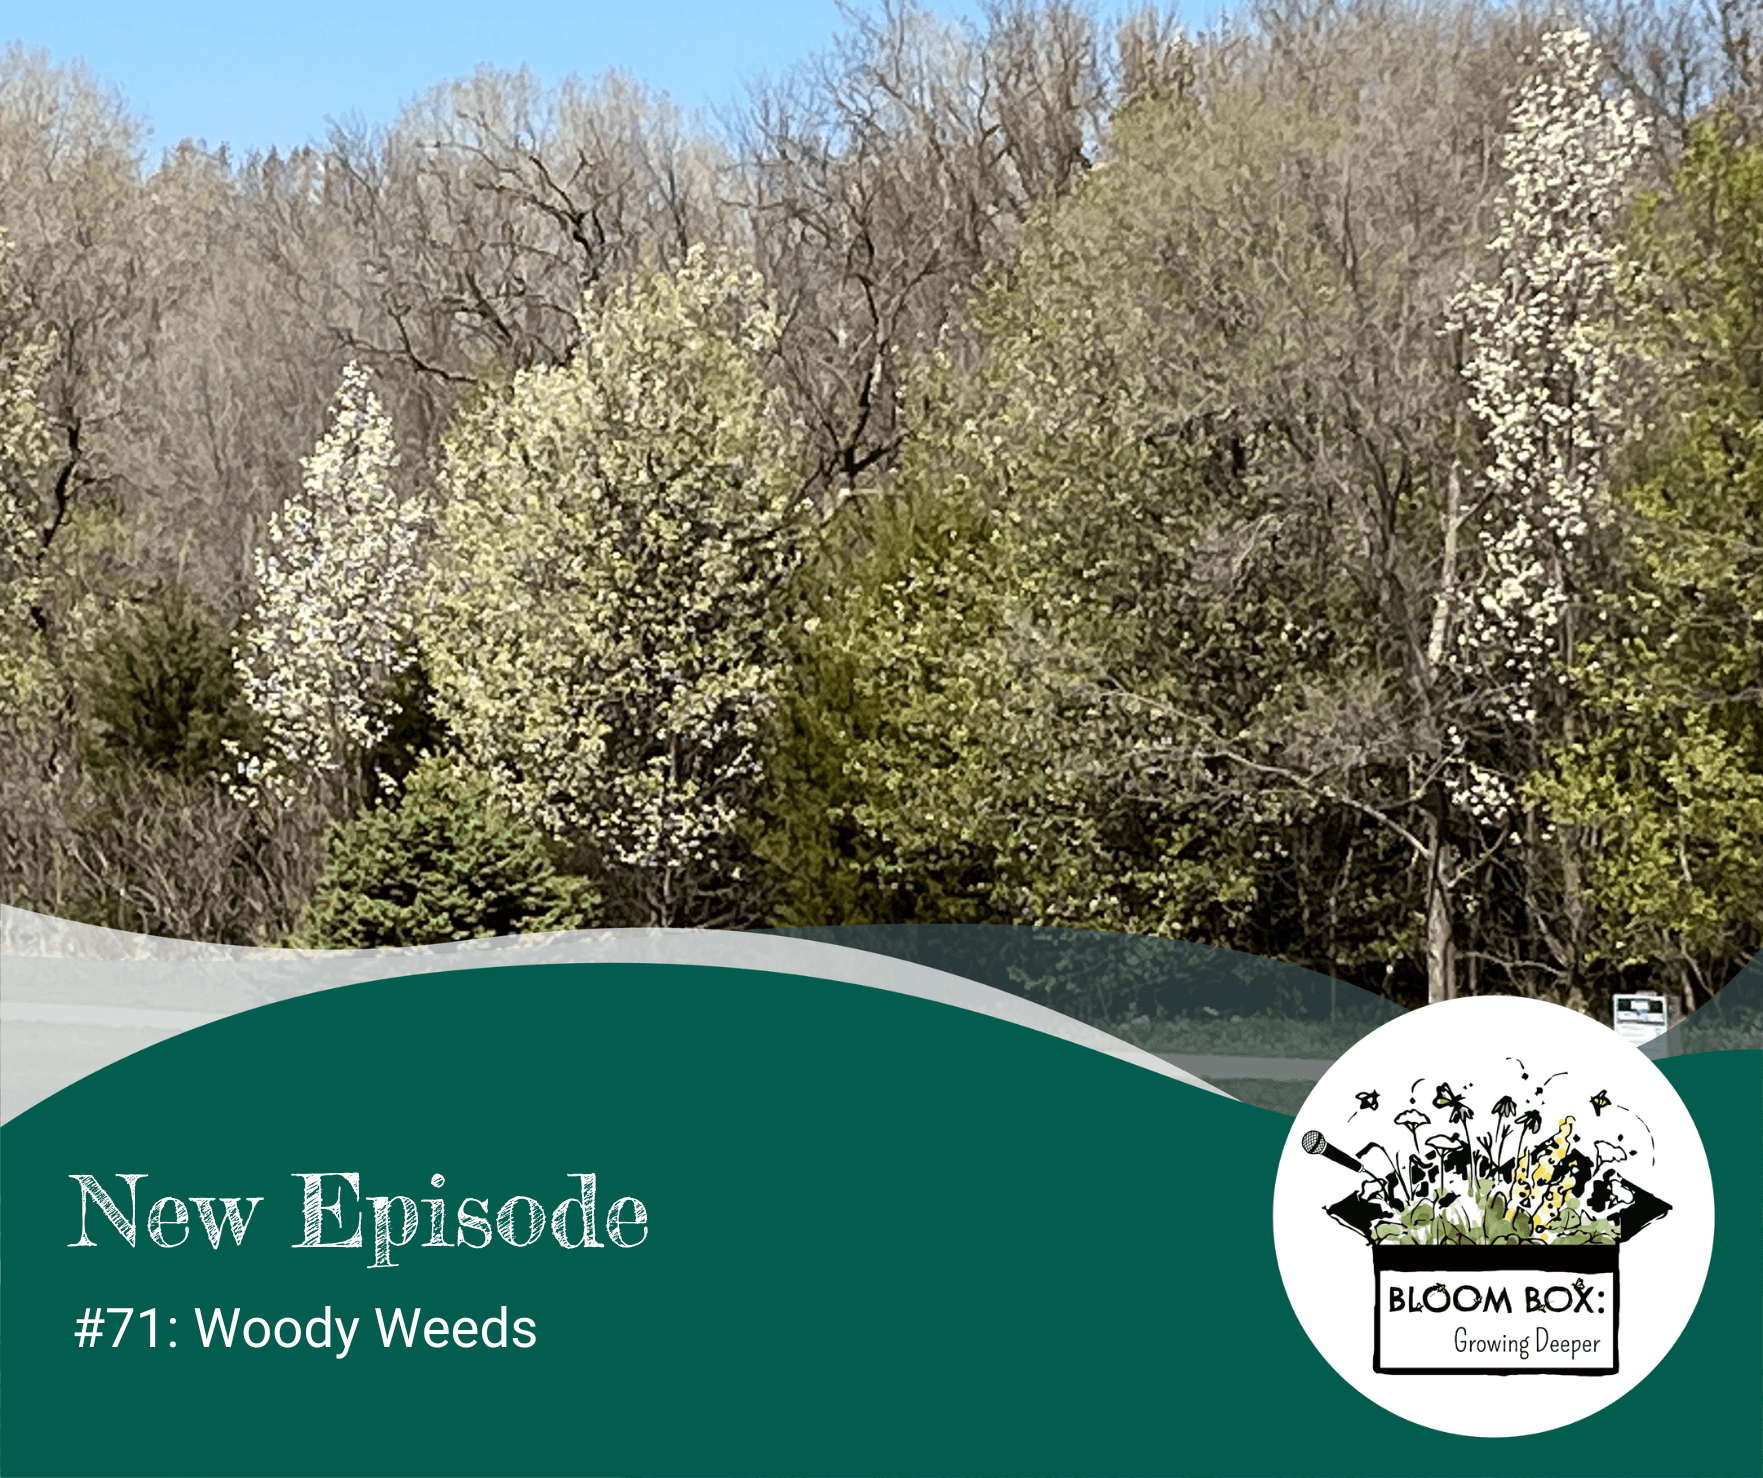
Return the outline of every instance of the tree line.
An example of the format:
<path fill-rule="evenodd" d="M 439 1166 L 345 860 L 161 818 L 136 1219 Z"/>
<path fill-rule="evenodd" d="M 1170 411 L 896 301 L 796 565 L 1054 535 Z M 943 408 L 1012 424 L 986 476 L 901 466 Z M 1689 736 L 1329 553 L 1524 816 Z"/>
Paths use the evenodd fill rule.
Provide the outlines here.
<path fill-rule="evenodd" d="M 997 4 L 971 27 L 893 1 L 849 16 L 840 41 L 712 125 L 620 75 L 552 88 L 489 68 L 417 99 L 390 128 L 334 127 L 325 144 L 242 159 L 184 144 L 146 170 L 139 122 L 89 73 L 13 46 L 0 65 L 0 802 L 0 873 L 8 903 L 174 937 L 355 947 L 561 926 L 1016 922 L 1170 935 L 1294 962 L 1407 1002 L 1498 990 L 1591 1006 L 1616 987 L 1662 987 L 1700 1004 L 1756 951 L 1763 914 L 1763 36 L 1742 0 L 1550 10 L 1465 0 L 1263 0 L 1199 33 L 1151 11 L 1108 24 L 1075 2 Z"/>

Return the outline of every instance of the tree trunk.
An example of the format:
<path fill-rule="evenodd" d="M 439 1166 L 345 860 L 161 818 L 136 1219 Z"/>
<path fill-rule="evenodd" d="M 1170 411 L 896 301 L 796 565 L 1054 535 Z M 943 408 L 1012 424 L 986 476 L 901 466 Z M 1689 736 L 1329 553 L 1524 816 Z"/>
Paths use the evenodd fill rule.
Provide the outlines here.
<path fill-rule="evenodd" d="M 1450 877 L 1454 860 L 1448 837 L 1448 800 L 1439 792 L 1427 817 L 1427 902 L 1426 951 L 1429 1003 L 1455 998 L 1458 994 Z M 1446 504 L 1442 518 L 1444 541 L 1437 592 L 1425 654 L 1424 682 L 1429 695 L 1437 692 L 1444 669 L 1456 593 L 1459 536 L 1463 520 L 1460 468 L 1453 460 L 1446 482 Z"/>
<path fill-rule="evenodd" d="M 1456 998 L 1458 994 L 1450 885 L 1451 849 L 1441 817 L 1436 812 L 1429 817 L 1426 948 L 1429 1004 Z"/>

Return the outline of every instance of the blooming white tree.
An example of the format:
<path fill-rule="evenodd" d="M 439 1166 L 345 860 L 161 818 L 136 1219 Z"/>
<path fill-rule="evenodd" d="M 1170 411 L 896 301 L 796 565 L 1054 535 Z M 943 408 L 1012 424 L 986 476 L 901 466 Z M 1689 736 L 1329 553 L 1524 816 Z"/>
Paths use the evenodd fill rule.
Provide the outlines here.
<path fill-rule="evenodd" d="M 1506 183 L 1497 203 L 1499 228 L 1489 245 L 1500 265 L 1492 278 L 1466 285 L 1453 301 L 1451 327 L 1462 331 L 1470 407 L 1482 426 L 1485 454 L 1474 487 L 1478 521 L 1465 579 L 1446 582 L 1435 632 L 1442 667 L 1458 685 L 1460 720 L 1445 727 L 1443 758 L 1449 803 L 1476 828 L 1491 828 L 1532 853 L 1520 863 L 1529 877 L 1554 876 L 1550 889 L 1527 883 L 1531 916 L 1565 976 L 1572 976 L 1584 930 L 1571 845 L 1548 831 L 1522 799 L 1523 779 L 1542 762 L 1544 743 L 1572 726 L 1565 674 L 1575 652 L 1575 609 L 1593 565 L 1590 545 L 1605 513 L 1609 454 L 1624 437 L 1628 363 L 1619 347 L 1624 262 L 1618 227 L 1650 135 L 1631 95 L 1609 91 L 1601 58 L 1586 32 L 1571 28 L 1545 34 L 1533 77 L 1511 111 L 1504 149 Z M 1436 888 L 1448 888 L 1448 854 Z M 1545 863 L 1539 846 L 1551 842 L 1554 861 Z"/>
<path fill-rule="evenodd" d="M 695 248 L 676 272 L 644 271 L 583 308 L 582 348 L 567 366 L 526 370 L 463 411 L 447 439 L 436 558 L 423 616 L 423 651 L 439 711 L 467 753 L 526 817 L 590 850 L 621 915 L 658 924 L 713 921 L 733 829 L 760 770 L 759 741 L 782 667 L 773 596 L 801 558 L 805 511 L 794 429 L 757 369 L 781 329 L 757 278 Z"/>
<path fill-rule="evenodd" d="M 1500 227 L 1489 247 L 1502 258 L 1497 277 L 1465 287 L 1454 301 L 1455 326 L 1465 332 L 1470 405 L 1484 426 L 1487 457 L 1480 479 L 1482 570 L 1462 594 L 1453 663 L 1509 723 L 1531 730 L 1557 689 L 1573 650 L 1570 606 L 1586 548 L 1605 501 L 1607 452 L 1623 437 L 1622 359 L 1610 331 L 1619 313 L 1622 254 L 1616 228 L 1650 135 L 1631 95 L 1606 95 L 1599 53 L 1584 30 L 1561 30 L 1545 35 L 1535 76 L 1511 113 L 1505 149 L 1507 184 L 1499 202 Z M 1455 796 L 1478 820 L 1503 821 L 1515 798 L 1508 782 L 1464 759 Z M 1452 731 L 1460 754 L 1464 736 Z"/>
<path fill-rule="evenodd" d="M 266 740 L 260 753 L 239 756 L 240 789 L 289 802 L 321 779 L 347 784 L 345 764 L 383 739 L 387 724 L 380 702 L 390 681 L 414 660 L 410 602 L 420 574 L 418 553 L 425 513 L 421 499 L 400 497 L 391 479 L 398 462 L 391 421 L 359 364 L 347 365 L 332 407 L 331 426 L 303 464 L 302 490 L 271 519 L 265 544 L 254 556 L 260 598 L 236 658 L 248 698 L 264 722 Z"/>

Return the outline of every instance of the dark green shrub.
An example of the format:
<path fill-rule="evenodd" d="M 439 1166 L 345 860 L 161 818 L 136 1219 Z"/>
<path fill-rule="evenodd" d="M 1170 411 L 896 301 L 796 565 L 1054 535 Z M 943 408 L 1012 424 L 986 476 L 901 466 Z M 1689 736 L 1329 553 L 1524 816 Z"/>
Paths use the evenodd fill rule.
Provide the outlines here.
<path fill-rule="evenodd" d="M 384 734 L 373 748 L 357 758 L 358 778 L 365 794 L 370 794 L 386 780 L 402 784 L 426 755 L 443 751 L 447 741 L 446 727 L 433 709 L 433 691 L 425 668 L 419 658 L 393 676 L 380 701 L 380 712 L 387 726 Z"/>
<path fill-rule="evenodd" d="M 322 874 L 300 925 L 286 943 L 294 947 L 351 948 L 412 945 L 583 927 L 594 921 L 600 900 L 587 880 L 560 873 L 543 838 L 515 817 L 493 796 L 486 781 L 449 756 L 430 756 L 417 763 L 396 803 L 383 803 L 332 829 Z"/>
<path fill-rule="evenodd" d="M 100 772 L 121 763 L 197 782 L 227 767 L 226 740 L 245 741 L 250 720 L 234 667 L 229 635 L 199 599 L 175 584 L 148 600 L 123 609 L 107 624 L 82 672 L 86 726 L 84 753 L 89 768 Z"/>

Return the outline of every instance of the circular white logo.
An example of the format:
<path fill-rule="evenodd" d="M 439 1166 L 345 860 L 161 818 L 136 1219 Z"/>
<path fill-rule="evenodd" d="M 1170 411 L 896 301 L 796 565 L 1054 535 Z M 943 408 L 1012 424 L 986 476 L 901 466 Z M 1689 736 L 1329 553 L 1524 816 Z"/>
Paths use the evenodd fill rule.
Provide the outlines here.
<path fill-rule="evenodd" d="M 1654 1063 L 1608 1028 L 1574 1011 L 1522 998 L 1477 997 L 1430 1005 L 1384 1025 L 1332 1064 L 1297 1115 L 1280 1161 L 1273 1205 L 1276 1254 L 1288 1297 L 1310 1340 L 1342 1377 L 1377 1404 L 1416 1423 L 1455 1434 L 1501 1438 L 1545 1431 L 1582 1419 L 1622 1396 L 1654 1368 L 1681 1334 L 1701 1294 L 1712 1247 L 1715 1205 L 1705 1152 L 1690 1115 Z"/>

